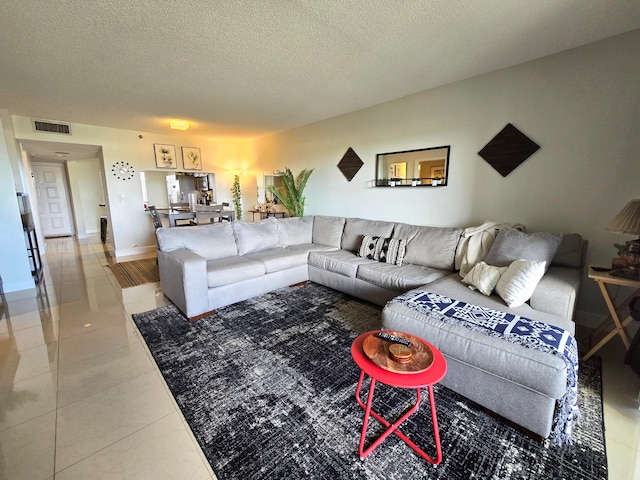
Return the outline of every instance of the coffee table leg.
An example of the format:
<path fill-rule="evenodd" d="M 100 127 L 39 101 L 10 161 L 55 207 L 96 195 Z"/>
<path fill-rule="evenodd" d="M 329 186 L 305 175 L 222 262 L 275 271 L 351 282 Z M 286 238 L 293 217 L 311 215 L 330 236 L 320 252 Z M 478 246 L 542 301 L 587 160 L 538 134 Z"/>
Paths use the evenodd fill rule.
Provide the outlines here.
<path fill-rule="evenodd" d="M 436 459 L 434 460 L 429 457 L 421 450 L 416 447 L 412 447 L 416 452 L 420 454 L 423 458 L 434 465 L 438 465 L 442 461 L 442 457 L 441 444 L 439 434 L 439 427 L 438 427 L 436 410 L 435 399 L 432 385 L 428 385 L 428 389 L 433 427 L 435 445 L 436 447 Z"/>
<path fill-rule="evenodd" d="M 371 408 L 373 396 L 375 385 L 375 379 L 371 378 L 367 401 L 365 405 L 360 405 L 365 408 L 365 412 L 359 445 L 359 454 L 361 458 L 365 458 L 381 441 L 379 437 L 368 449 L 364 450 L 364 446 L 368 425 L 369 419 L 371 412 Z M 359 392 L 361 385 L 363 375 L 361 375 L 361 380 L 358 387 L 358 393 L 357 397 L 360 404 L 361 402 Z"/>
<path fill-rule="evenodd" d="M 359 454 L 361 458 L 365 458 L 393 432 L 397 435 L 409 446 L 424 459 L 432 464 L 437 465 L 442 461 L 441 445 L 439 435 L 435 405 L 435 400 L 432 386 L 427 386 L 428 389 L 436 450 L 436 460 L 430 457 L 402 432 L 397 428 L 414 413 L 418 410 L 421 400 L 421 392 L 420 388 L 415 389 L 417 397 L 415 404 L 410 408 L 393 424 L 391 424 L 372 409 L 372 403 L 374 390 L 376 381 L 372 377 L 366 403 L 362 402 L 360 395 L 365 372 L 361 370 L 359 381 L 356 390 L 356 399 L 361 408 L 365 409 L 365 412 L 359 445 Z M 370 416 L 372 416 L 387 428 L 366 450 L 364 446 Z"/>

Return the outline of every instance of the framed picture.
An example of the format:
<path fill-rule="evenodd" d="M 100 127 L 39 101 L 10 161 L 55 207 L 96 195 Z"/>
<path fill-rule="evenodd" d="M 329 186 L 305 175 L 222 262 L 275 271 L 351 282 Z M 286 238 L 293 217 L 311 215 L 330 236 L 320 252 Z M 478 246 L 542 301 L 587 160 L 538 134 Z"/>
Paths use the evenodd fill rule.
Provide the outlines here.
<path fill-rule="evenodd" d="M 183 166 L 185 170 L 202 170 L 202 161 L 201 156 L 200 149 L 195 147 L 187 147 L 183 146 L 182 148 Z"/>
<path fill-rule="evenodd" d="M 400 162 L 394 163 L 389 164 L 389 169 L 388 173 L 390 178 L 399 178 L 403 179 L 406 178 L 407 162 Z"/>
<path fill-rule="evenodd" d="M 156 167 L 161 168 L 170 168 L 177 169 L 176 153 L 174 145 L 162 144 L 154 144 Z"/>
<path fill-rule="evenodd" d="M 435 178 L 440 179 L 444 178 L 445 173 L 445 169 L 444 165 L 440 166 L 435 166 L 431 167 L 431 178 Z"/>

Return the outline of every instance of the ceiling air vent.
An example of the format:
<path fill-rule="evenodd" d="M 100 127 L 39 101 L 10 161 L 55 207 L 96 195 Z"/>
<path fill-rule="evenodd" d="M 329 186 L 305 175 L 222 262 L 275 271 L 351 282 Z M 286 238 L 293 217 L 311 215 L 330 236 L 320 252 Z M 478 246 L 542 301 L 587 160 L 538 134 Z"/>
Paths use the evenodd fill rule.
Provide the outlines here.
<path fill-rule="evenodd" d="M 62 134 L 67 135 L 71 135 L 70 125 L 65 123 L 55 122 L 43 120 L 33 120 L 34 127 L 35 131 L 42 132 Z"/>

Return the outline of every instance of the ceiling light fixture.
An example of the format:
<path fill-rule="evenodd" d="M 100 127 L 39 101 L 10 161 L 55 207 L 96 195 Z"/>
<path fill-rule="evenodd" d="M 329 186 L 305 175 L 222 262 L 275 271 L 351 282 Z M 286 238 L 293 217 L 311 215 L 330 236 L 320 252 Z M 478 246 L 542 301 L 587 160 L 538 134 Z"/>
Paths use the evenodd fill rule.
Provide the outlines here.
<path fill-rule="evenodd" d="M 172 129 L 181 130 L 187 130 L 189 127 L 189 122 L 185 120 L 171 120 L 170 122 L 170 126 Z"/>

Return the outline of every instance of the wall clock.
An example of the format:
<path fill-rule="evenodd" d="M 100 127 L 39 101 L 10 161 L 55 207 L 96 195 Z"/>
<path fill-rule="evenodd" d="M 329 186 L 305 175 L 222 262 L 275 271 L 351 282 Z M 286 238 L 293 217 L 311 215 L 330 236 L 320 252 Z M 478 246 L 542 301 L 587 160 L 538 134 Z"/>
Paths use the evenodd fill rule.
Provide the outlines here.
<path fill-rule="evenodd" d="M 134 170 L 132 166 L 128 162 L 124 162 L 120 161 L 121 162 L 115 162 L 112 166 L 112 171 L 113 175 L 117 178 L 121 180 L 125 180 L 132 179 L 134 175 Z"/>

